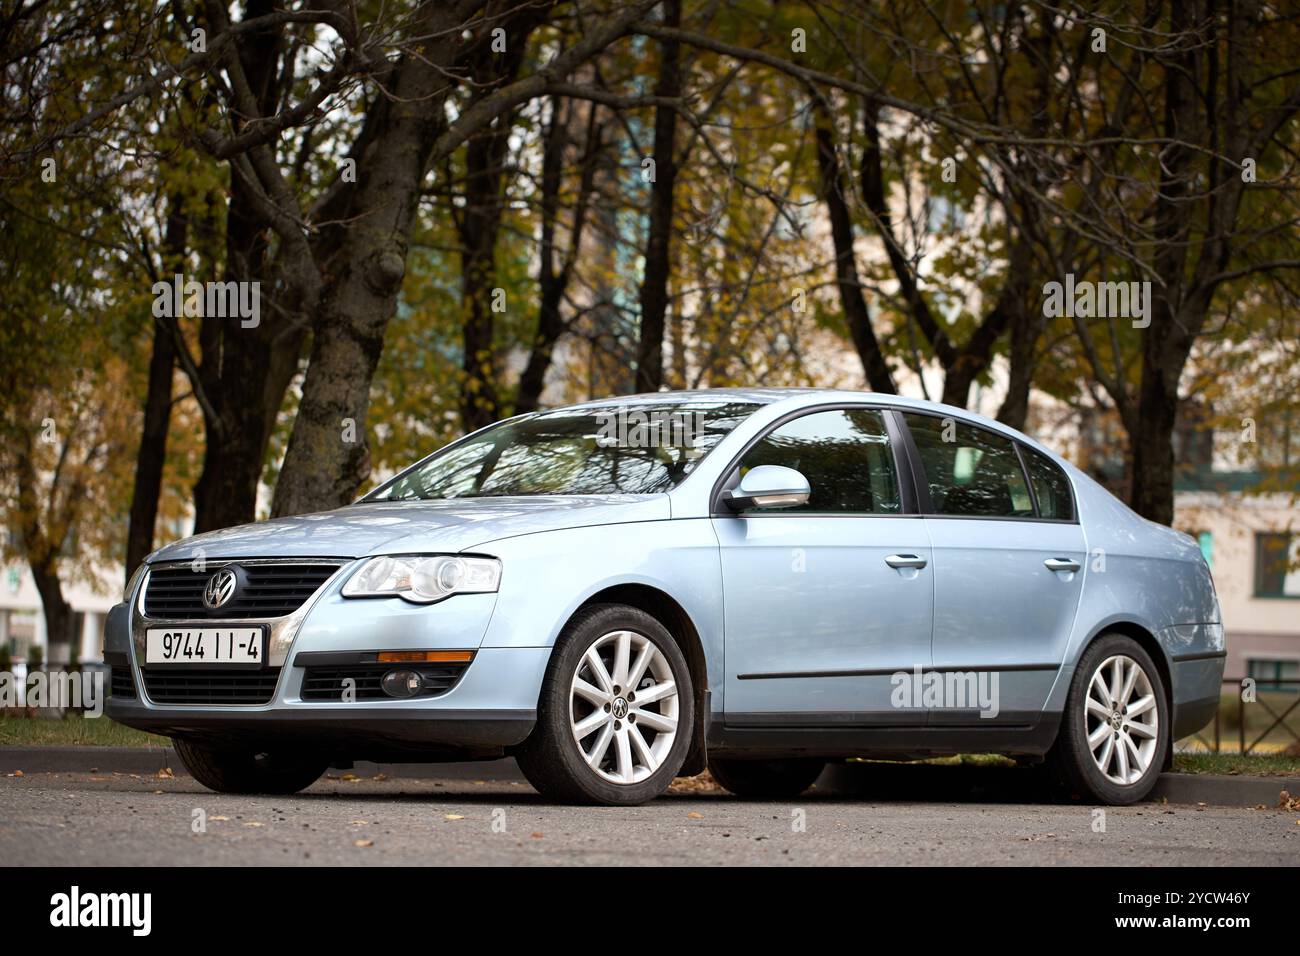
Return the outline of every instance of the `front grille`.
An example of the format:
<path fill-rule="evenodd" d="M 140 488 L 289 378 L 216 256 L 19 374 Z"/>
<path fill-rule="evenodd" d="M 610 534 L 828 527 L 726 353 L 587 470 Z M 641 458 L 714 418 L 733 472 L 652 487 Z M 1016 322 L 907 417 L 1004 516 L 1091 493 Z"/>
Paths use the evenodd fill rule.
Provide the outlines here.
<path fill-rule="evenodd" d="M 142 673 L 146 694 L 156 704 L 265 704 L 271 700 L 278 682 L 279 668 L 246 671 L 212 668 L 162 670 L 143 668 Z"/>
<path fill-rule="evenodd" d="M 168 619 L 219 619 L 279 618 L 294 612 L 341 567 L 340 563 L 234 563 L 223 566 L 238 568 L 239 581 L 234 594 L 228 603 L 218 609 L 208 609 L 203 602 L 203 594 L 209 580 L 223 565 L 209 565 L 203 572 L 196 572 L 187 566 L 155 569 L 150 572 L 145 599 L 145 614 L 150 617 Z"/>
<path fill-rule="evenodd" d="M 110 695 L 115 697 L 135 699 L 137 694 L 133 678 L 129 667 L 113 666 L 110 670 Z"/>
<path fill-rule="evenodd" d="M 382 689 L 380 683 L 383 675 L 393 670 L 416 670 L 424 677 L 424 687 L 417 697 L 431 697 L 446 693 L 455 685 L 468 664 L 421 664 L 385 663 L 371 664 L 308 667 L 305 672 L 301 696 L 303 700 L 320 701 L 342 701 L 344 691 L 344 680 L 350 678 L 355 681 L 355 699 L 359 701 L 368 700 L 392 700 Z"/>

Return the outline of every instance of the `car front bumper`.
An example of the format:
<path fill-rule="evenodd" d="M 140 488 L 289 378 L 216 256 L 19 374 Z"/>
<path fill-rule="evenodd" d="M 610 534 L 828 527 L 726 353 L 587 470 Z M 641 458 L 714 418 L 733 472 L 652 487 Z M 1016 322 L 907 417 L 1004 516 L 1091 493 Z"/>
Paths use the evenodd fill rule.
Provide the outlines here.
<path fill-rule="evenodd" d="M 261 673 L 275 685 L 266 702 L 251 704 L 154 702 L 143 670 L 145 629 L 165 625 L 236 626 L 244 621 L 161 621 L 145 616 L 143 596 L 147 581 L 142 581 L 130 602 L 112 608 L 105 624 L 105 659 L 116 677 L 128 674 L 135 694 L 111 694 L 105 712 L 110 718 L 139 729 L 168 736 L 227 740 L 254 746 L 308 748 L 352 759 L 435 759 L 440 756 L 492 755 L 525 740 L 534 725 L 539 692 L 551 652 L 548 646 L 483 647 L 482 643 L 495 608 L 496 594 L 457 595 L 435 605 L 415 605 L 398 598 L 350 599 L 338 594 L 353 565 L 346 565 L 290 617 L 269 624 L 266 668 Z M 472 650 L 473 658 L 450 689 L 435 696 L 409 699 L 304 700 L 303 685 L 308 663 L 332 656 L 415 650 Z"/>

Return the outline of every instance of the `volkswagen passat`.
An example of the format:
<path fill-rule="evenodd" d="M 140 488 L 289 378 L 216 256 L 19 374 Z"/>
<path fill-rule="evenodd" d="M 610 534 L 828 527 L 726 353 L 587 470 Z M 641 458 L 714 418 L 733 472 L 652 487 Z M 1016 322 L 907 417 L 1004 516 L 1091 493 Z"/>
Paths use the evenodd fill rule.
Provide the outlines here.
<path fill-rule="evenodd" d="M 634 396 L 519 416 L 464 436 L 344 508 L 207 533 L 162 548 L 137 572 L 106 622 L 106 658 L 112 669 L 110 715 L 125 724 L 170 736 L 193 777 L 216 791 L 290 793 L 354 759 L 427 761 L 513 756 L 539 792 L 561 801 L 637 804 L 662 793 L 675 776 L 710 770 L 737 795 L 795 796 L 833 759 L 983 752 L 1049 760 L 1074 793 L 1117 805 L 1141 799 L 1170 758 L 1172 742 L 1204 726 L 1218 706 L 1225 633 L 1207 565 L 1191 538 L 1140 518 L 1085 475 L 1025 435 L 962 410 L 903 398 L 823 390 L 731 389 Z"/>

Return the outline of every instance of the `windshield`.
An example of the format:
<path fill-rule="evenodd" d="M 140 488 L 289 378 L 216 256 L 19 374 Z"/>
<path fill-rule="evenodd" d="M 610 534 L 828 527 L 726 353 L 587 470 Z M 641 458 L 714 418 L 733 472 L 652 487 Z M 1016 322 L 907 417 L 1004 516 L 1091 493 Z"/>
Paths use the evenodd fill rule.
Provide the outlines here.
<path fill-rule="evenodd" d="M 502 422 L 465 441 L 447 447 L 375 491 L 366 500 L 420 500 L 475 497 L 532 495 L 647 494 L 666 491 L 681 482 L 722 438 L 760 406 L 753 403 L 694 400 L 677 403 L 656 402 L 546 411 Z"/>

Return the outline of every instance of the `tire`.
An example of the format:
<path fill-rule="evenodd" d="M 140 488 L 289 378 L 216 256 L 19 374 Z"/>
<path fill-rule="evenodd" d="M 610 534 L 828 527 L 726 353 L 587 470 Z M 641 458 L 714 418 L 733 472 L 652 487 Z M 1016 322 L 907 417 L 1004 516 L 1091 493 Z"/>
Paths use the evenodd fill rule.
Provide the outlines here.
<path fill-rule="evenodd" d="M 778 799 L 797 797 L 810 787 L 825 769 L 825 760 L 806 758 L 775 760 L 738 760 L 710 758 L 708 764 L 711 774 L 720 785 L 736 796 L 751 798 Z"/>
<path fill-rule="evenodd" d="M 321 777 L 329 765 L 326 760 L 309 756 L 280 753 L 259 753 L 252 749 L 203 744 L 174 737 L 173 743 L 178 755 L 194 779 L 209 789 L 221 793 L 283 795 L 293 794 L 309 786 Z"/>
<path fill-rule="evenodd" d="M 1129 805 L 1145 798 L 1154 786 L 1166 759 L 1171 724 L 1166 693 L 1160 673 L 1149 654 L 1130 637 L 1110 632 L 1093 642 L 1081 657 L 1072 679 L 1060 730 L 1049 759 L 1058 780 L 1070 793 L 1111 805 Z M 1141 671 L 1129 679 L 1133 665 Z M 1089 735 L 1093 734 L 1097 747 L 1090 746 Z M 1102 729 L 1110 726 L 1109 742 Z M 1116 685 L 1116 667 L 1122 676 Z M 1120 694 L 1113 695 L 1113 687 L 1119 686 Z"/>
<path fill-rule="evenodd" d="M 576 804 L 639 805 L 665 792 L 684 762 L 691 743 L 695 717 L 693 683 L 685 657 L 667 629 L 648 613 L 625 605 L 603 604 L 583 609 L 572 618 L 557 641 L 539 697 L 537 724 L 528 738 L 514 753 L 524 776 L 546 799 Z M 642 654 L 647 655 L 634 689 L 622 685 L 642 662 Z M 603 673 L 594 666 L 593 655 L 600 663 Z"/>

